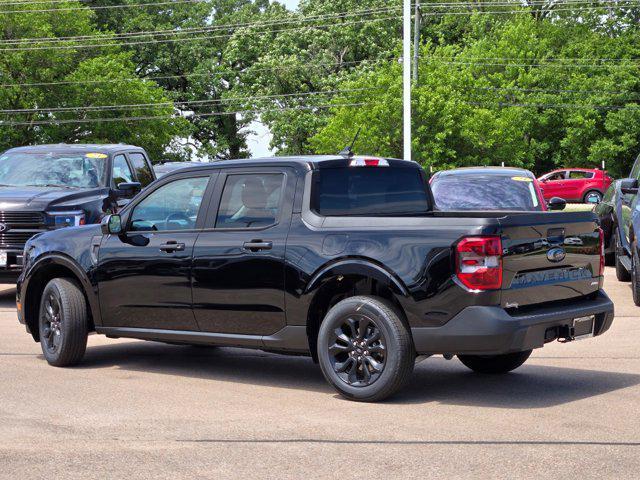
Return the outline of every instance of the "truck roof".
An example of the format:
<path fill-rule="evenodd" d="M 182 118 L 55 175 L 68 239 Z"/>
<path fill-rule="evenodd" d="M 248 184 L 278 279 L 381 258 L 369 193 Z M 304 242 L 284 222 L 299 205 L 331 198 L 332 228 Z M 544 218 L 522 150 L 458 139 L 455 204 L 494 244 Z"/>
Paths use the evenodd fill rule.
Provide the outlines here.
<path fill-rule="evenodd" d="M 525 176 L 534 178 L 534 175 L 528 170 L 522 168 L 512 167 L 486 166 L 480 166 L 476 167 L 463 167 L 444 171 L 440 171 L 433 175 L 441 176 L 456 175 L 474 174 L 476 175 L 481 174 L 515 176 Z"/>
<path fill-rule="evenodd" d="M 361 156 L 348 157 L 340 155 L 301 155 L 297 156 L 281 156 L 223 160 L 212 162 L 204 162 L 200 165 L 186 166 L 174 172 L 184 172 L 188 170 L 212 169 L 231 166 L 244 166 L 285 165 L 301 167 L 307 170 L 313 170 L 322 168 L 347 166 L 351 161 L 364 159 L 385 160 L 390 166 L 401 167 L 411 167 L 420 168 L 418 163 L 411 161 L 379 157 Z"/>
<path fill-rule="evenodd" d="M 46 144 L 16 147 L 6 151 L 9 152 L 28 152 L 32 153 L 63 152 L 93 152 L 109 154 L 125 150 L 136 150 L 143 151 L 143 148 L 138 146 L 123 144 L 71 144 L 59 143 L 57 144 Z"/>

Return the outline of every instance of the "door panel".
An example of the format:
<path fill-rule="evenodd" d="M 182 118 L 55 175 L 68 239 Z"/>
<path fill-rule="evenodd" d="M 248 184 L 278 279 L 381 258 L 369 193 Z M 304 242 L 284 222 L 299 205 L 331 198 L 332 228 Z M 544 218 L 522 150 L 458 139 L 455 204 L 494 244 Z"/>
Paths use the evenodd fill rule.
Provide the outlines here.
<path fill-rule="evenodd" d="M 118 236 L 111 235 L 104 238 L 99 251 L 99 296 L 104 326 L 125 326 L 129 327 L 186 330 L 198 330 L 192 311 L 190 289 L 190 271 L 193 247 L 197 233 L 192 232 L 180 233 L 173 232 L 161 233 L 130 233 Z M 159 247 L 172 241 L 184 245 L 183 250 L 163 251 Z"/>
<path fill-rule="evenodd" d="M 125 213 L 125 233 L 118 235 L 108 235 L 103 238 L 98 255 L 98 283 L 100 307 L 104 326 L 182 330 L 198 330 L 193 314 L 191 291 L 191 267 L 193 248 L 204 221 L 206 210 L 200 207 L 203 199 L 210 197 L 210 178 L 208 174 L 192 177 L 185 174 L 154 187 Z"/>
<path fill-rule="evenodd" d="M 276 332 L 286 325 L 284 305 L 284 258 L 286 239 L 289 230 L 295 186 L 295 176 L 287 173 L 287 169 L 265 170 L 253 172 L 242 169 L 228 172 L 221 177 L 214 193 L 214 211 L 219 213 L 211 218 L 210 228 L 200 233 L 195 246 L 193 258 L 193 302 L 196 319 L 201 330 L 208 332 L 237 334 L 268 335 Z"/>

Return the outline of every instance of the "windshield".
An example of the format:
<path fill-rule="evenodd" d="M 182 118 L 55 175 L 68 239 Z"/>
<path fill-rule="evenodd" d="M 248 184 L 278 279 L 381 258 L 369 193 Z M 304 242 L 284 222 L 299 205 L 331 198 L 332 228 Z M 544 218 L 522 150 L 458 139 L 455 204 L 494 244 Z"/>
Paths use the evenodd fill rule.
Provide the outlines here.
<path fill-rule="evenodd" d="M 467 210 L 484 210 L 539 211 L 543 209 L 538 198 L 533 179 L 521 176 L 487 175 L 447 175 L 434 178 L 431 184 L 436 206 L 440 210 L 446 211 Z"/>
<path fill-rule="evenodd" d="M 29 186 L 83 188 L 93 188 L 105 185 L 107 155 L 99 153 L 39 153 L 17 152 L 0 155 L 0 186 Z"/>

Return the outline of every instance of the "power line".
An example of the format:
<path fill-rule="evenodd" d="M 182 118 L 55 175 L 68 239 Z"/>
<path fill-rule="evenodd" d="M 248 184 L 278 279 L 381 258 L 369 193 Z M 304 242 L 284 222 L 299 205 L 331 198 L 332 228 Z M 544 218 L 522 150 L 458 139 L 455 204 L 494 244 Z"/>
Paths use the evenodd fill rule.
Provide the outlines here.
<path fill-rule="evenodd" d="M 98 111 L 105 110 L 131 109 L 161 107 L 166 106 L 174 106 L 215 105 L 224 105 L 229 103 L 261 100 L 278 99 L 285 99 L 297 97 L 306 97 L 320 95 L 332 95 L 340 93 L 352 93 L 356 92 L 380 90 L 380 87 L 375 88 L 372 87 L 368 88 L 345 89 L 282 94 L 277 94 L 254 96 L 229 98 L 209 99 L 186 101 L 164 102 L 133 104 L 128 104 L 85 106 L 40 108 L 22 109 L 0 109 L 0 114 L 16 114 L 48 112 Z"/>
<path fill-rule="evenodd" d="M 422 59 L 425 62 L 433 62 L 451 65 L 482 66 L 524 67 L 547 67 L 570 68 L 637 68 L 640 66 L 637 62 L 631 65 L 617 64 L 601 64 L 555 63 L 533 63 L 497 62 L 473 62 L 454 60 L 445 60 L 432 57 Z M 634 60 L 630 59 L 628 60 L 635 62 Z"/>
<path fill-rule="evenodd" d="M 397 7 L 380 7 L 382 8 L 360 10 L 347 12 L 340 12 L 329 14 L 304 16 L 300 17 L 291 17 L 269 21 L 242 23 L 213 25 L 206 27 L 179 28 L 159 30 L 116 33 L 113 34 L 101 33 L 94 35 L 84 35 L 60 37 L 37 37 L 0 40 L 0 44 L 14 44 L 40 42 L 38 43 L 55 42 L 92 40 L 94 39 L 99 40 L 103 39 L 108 40 L 123 39 L 141 36 L 158 36 L 212 32 L 220 30 L 261 27 L 266 27 L 311 21 L 369 15 L 397 10 Z"/>
<path fill-rule="evenodd" d="M 127 4 L 111 5 L 88 7 L 90 6 L 80 7 L 65 7 L 46 9 L 29 9 L 4 11 L 0 10 L 0 14 L 36 13 L 42 13 L 63 12 L 85 10 L 83 11 L 96 10 L 125 9 L 126 8 L 136 8 L 154 6 L 160 6 L 182 4 L 186 4 L 209 3 L 204 0 L 170 0 L 172 1 L 167 1 L 133 4 Z M 37 2 L 40 3 L 50 3 L 48 2 Z M 23 2 L 27 4 L 32 2 Z M 19 3 L 15 3 L 14 5 L 19 5 Z"/>
<path fill-rule="evenodd" d="M 0 127 L 7 126 L 36 126 L 66 124 L 94 123 L 111 122 L 137 121 L 159 119 L 170 120 L 172 119 L 177 120 L 187 117 L 183 117 L 168 115 L 155 115 L 153 116 L 115 117 L 101 118 L 68 119 L 33 121 L 22 121 L 18 122 L 12 121 L 0 121 Z M 212 112 L 196 114 L 192 116 L 197 118 L 201 117 L 222 116 L 250 114 L 257 114 L 272 111 L 305 110 L 312 110 L 330 108 L 342 108 L 371 105 L 377 102 L 361 102 L 359 103 L 327 104 L 321 105 L 272 108 L 241 110 L 230 112 Z"/>
<path fill-rule="evenodd" d="M 534 108 L 552 108 L 575 109 L 585 109 L 608 110 L 620 110 L 624 109 L 635 110 L 640 110 L 640 105 L 609 105 L 587 104 L 554 103 L 550 104 L 536 103 L 528 103 L 504 102 L 496 101 L 496 104 L 490 104 L 479 102 L 462 101 L 465 103 L 472 105 L 486 107 L 511 107 Z"/>
<path fill-rule="evenodd" d="M 0 48 L 0 51 L 26 51 L 49 50 L 66 50 L 96 48 L 109 47 L 119 47 L 136 45 L 200 41 L 207 41 L 219 38 L 228 38 L 233 37 L 235 33 L 228 34 L 189 38 L 178 38 L 158 40 L 151 40 L 117 43 L 84 44 L 68 45 L 38 46 L 7 48 Z M 381 17 L 379 18 L 362 20 L 321 25 L 307 25 L 285 29 L 254 32 L 248 31 L 243 33 L 247 35 L 256 34 L 270 34 L 295 31 L 311 28 L 343 27 L 348 25 L 352 25 L 398 19 L 398 17 Z"/>
<path fill-rule="evenodd" d="M 0 84 L 0 88 L 32 87 L 43 86 L 72 85 L 77 85 L 98 84 L 135 82 L 149 80 L 166 80 L 196 77 L 209 77 L 213 78 L 227 74 L 230 72 L 210 72 L 206 73 L 191 73 L 180 75 L 170 75 L 141 77 L 110 79 L 82 80 L 76 80 L 45 82 L 17 83 L 9 84 Z M 302 65 L 282 65 L 270 67 L 255 68 L 249 67 L 244 71 L 257 72 L 299 69 L 308 69 L 312 67 L 345 67 L 354 66 L 366 63 L 372 66 L 380 65 L 383 61 L 371 61 L 367 59 L 364 60 L 314 64 L 310 62 Z M 233 73 L 240 74 L 245 72 L 234 71 Z"/>

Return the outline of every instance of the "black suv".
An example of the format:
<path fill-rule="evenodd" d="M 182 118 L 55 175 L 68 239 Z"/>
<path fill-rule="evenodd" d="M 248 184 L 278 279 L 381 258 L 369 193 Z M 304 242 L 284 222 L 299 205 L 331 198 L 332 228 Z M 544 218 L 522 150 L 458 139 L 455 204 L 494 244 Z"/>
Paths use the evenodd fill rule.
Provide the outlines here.
<path fill-rule="evenodd" d="M 18 317 L 41 345 L 46 360 L 56 366 L 73 365 L 83 358 L 90 330 L 112 337 L 128 337 L 182 344 L 227 345 L 309 355 L 318 361 L 327 380 L 345 397 L 370 401 L 382 399 L 399 389 L 409 379 L 417 355 L 455 355 L 472 371 L 503 374 L 524 364 L 532 350 L 558 338 L 564 341 L 603 334 L 613 321 L 613 304 L 602 290 L 603 264 L 601 232 L 592 213 L 435 211 L 425 173 L 416 162 L 364 157 L 329 156 L 228 161 L 178 170 L 161 178 L 131 201 L 119 214 L 106 216 L 100 225 L 66 228 L 36 236 L 25 246 L 25 269 L 17 284 Z"/>
<path fill-rule="evenodd" d="M 15 281 L 21 269 L 23 248 L 27 240 L 38 233 L 62 227 L 98 223 L 105 213 L 114 213 L 137 192 L 156 178 L 147 154 L 142 148 L 128 145 L 55 144 L 13 148 L 0 154 L 0 281 Z"/>

